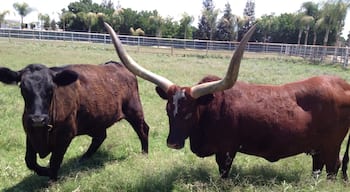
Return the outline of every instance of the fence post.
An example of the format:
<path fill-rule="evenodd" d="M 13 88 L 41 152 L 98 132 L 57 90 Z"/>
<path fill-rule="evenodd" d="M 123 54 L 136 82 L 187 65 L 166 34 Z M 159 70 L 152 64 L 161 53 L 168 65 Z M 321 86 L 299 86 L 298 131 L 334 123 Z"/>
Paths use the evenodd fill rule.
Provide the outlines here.
<path fill-rule="evenodd" d="M 209 42 L 210 41 L 206 41 L 206 46 L 207 44 L 206 49 L 206 55 L 208 55 L 209 49 L 209 45 L 210 47 Z"/>
<path fill-rule="evenodd" d="M 140 51 L 140 45 L 141 47 L 140 42 L 140 36 L 137 36 L 138 43 L 137 44 L 137 48 L 138 54 Z"/>
<path fill-rule="evenodd" d="M 9 29 L 8 34 L 9 42 L 11 42 L 11 31 Z"/>
<path fill-rule="evenodd" d="M 174 53 L 174 48 L 173 39 L 171 39 L 171 53 L 172 57 Z"/>
<path fill-rule="evenodd" d="M 349 47 L 345 47 L 345 55 L 343 65 L 343 67 L 348 67 L 348 59 L 349 51 Z"/>

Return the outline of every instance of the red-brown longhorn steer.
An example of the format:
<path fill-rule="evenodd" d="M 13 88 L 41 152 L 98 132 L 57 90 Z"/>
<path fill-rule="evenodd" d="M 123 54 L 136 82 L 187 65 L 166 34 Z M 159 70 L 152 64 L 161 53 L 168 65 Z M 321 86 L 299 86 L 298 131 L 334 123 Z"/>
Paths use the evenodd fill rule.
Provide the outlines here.
<path fill-rule="evenodd" d="M 234 158 L 237 152 L 263 157 L 270 162 L 274 162 L 280 159 L 302 153 L 312 154 L 313 164 L 313 173 L 319 173 L 325 165 L 329 178 L 334 178 L 340 166 L 339 150 L 350 125 L 350 85 L 339 77 L 325 76 L 314 77 L 306 80 L 278 86 L 264 85 L 258 85 L 241 82 L 236 82 L 239 70 L 240 63 L 245 47 L 255 28 L 255 25 L 249 30 L 240 43 L 232 58 L 225 77 L 221 79 L 213 76 L 204 77 L 197 85 L 190 87 L 181 87 L 164 78 L 153 73 L 141 67 L 127 54 L 113 29 L 106 24 L 119 57 L 133 73 L 157 85 L 156 89 L 160 97 L 167 100 L 166 110 L 169 118 L 170 131 L 166 142 L 170 148 L 183 149 L 186 137 L 190 139 L 191 150 L 199 157 L 205 157 L 215 154 L 220 173 L 223 178 L 227 177 Z M 346 170 L 348 159 L 348 143 L 343 164 L 343 177 L 347 179 Z"/>

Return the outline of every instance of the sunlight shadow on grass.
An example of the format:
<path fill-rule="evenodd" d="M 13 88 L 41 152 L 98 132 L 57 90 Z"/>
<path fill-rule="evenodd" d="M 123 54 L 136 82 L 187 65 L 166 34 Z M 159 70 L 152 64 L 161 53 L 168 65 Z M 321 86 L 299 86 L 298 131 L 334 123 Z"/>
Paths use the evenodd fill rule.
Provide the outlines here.
<path fill-rule="evenodd" d="M 218 173 L 214 177 L 209 167 L 194 167 L 190 168 L 188 167 L 176 166 L 169 170 L 156 175 L 145 175 L 143 180 L 135 186 L 135 187 L 132 191 L 144 192 L 159 191 L 206 191 L 211 190 L 220 191 L 224 191 L 238 187 L 253 185 L 254 186 L 267 186 L 285 182 L 290 183 L 298 183 L 301 179 L 300 175 L 303 174 L 299 171 L 278 172 L 272 168 L 263 166 L 256 166 L 247 170 L 233 168 L 231 173 L 228 179 L 221 179 Z"/>
<path fill-rule="evenodd" d="M 145 175 L 140 183 L 137 184 L 133 190 L 134 191 L 144 192 L 163 191 L 174 191 L 175 186 L 180 183 L 194 183 L 198 182 L 203 183 L 210 183 L 210 172 L 207 168 L 203 168 L 199 167 L 191 168 L 180 166 L 175 166 L 169 170 L 156 175 Z"/>
<path fill-rule="evenodd" d="M 97 170 L 95 169 L 100 169 L 105 166 L 106 163 L 114 161 L 124 161 L 128 157 L 124 156 L 116 157 L 111 155 L 111 153 L 105 150 L 101 149 L 96 152 L 90 159 L 82 163 L 79 163 L 80 156 L 70 159 L 65 163 L 63 163 L 59 172 L 59 178 L 58 182 L 66 176 L 73 175 L 79 172 L 90 171 Z M 25 178 L 19 183 L 12 187 L 4 190 L 4 192 L 23 191 L 37 191 L 48 187 L 48 177 L 41 177 L 37 175 L 33 172 L 33 173 Z"/>
<path fill-rule="evenodd" d="M 231 173 L 229 177 L 234 183 L 239 184 L 243 182 L 254 185 L 259 185 L 263 186 L 267 183 L 275 182 L 279 183 L 285 181 L 289 183 L 295 183 L 300 182 L 301 178 L 301 175 L 304 173 L 299 170 L 288 170 L 287 172 L 279 170 L 274 169 L 269 166 L 254 166 L 248 170 L 237 167 L 233 166 L 235 167 L 232 167 Z M 311 178 L 311 173 L 310 176 Z"/>

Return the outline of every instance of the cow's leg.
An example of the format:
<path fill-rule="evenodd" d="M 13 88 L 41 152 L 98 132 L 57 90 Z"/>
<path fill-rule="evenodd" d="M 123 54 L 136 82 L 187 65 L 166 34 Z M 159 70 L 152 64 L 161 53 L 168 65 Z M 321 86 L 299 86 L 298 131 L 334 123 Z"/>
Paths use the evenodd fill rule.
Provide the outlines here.
<path fill-rule="evenodd" d="M 323 158 L 322 158 L 320 153 L 315 153 L 317 154 L 313 154 L 312 157 L 313 162 L 312 165 L 312 174 L 314 178 L 318 178 L 321 173 L 322 170 L 324 166 L 324 162 Z"/>
<path fill-rule="evenodd" d="M 325 162 L 327 175 L 327 179 L 335 179 L 337 175 L 338 169 L 340 168 L 341 162 L 340 158 L 339 157 L 340 146 L 333 148 L 327 150 L 327 152 L 325 155 Z"/>
<path fill-rule="evenodd" d="M 129 111 L 125 112 L 126 116 L 126 118 L 125 118 L 132 126 L 134 130 L 137 134 L 141 142 L 142 150 L 143 153 L 148 153 L 148 139 L 149 127 L 145 121 L 144 122 L 144 117 L 142 111 L 140 110 L 127 110 Z"/>
<path fill-rule="evenodd" d="M 25 160 L 27 167 L 35 172 L 36 172 L 37 175 L 42 176 L 49 176 L 49 168 L 43 167 L 37 164 L 37 154 L 31 144 L 27 136 L 26 141 L 26 151 Z"/>
<path fill-rule="evenodd" d="M 219 171 L 221 178 L 227 178 L 232 164 L 233 160 L 235 156 L 236 152 L 227 152 L 225 153 L 216 153 L 216 161 L 219 167 Z"/>
<path fill-rule="evenodd" d="M 132 121 L 127 120 L 130 123 L 137 134 L 141 142 L 142 152 L 144 153 L 148 153 L 148 138 L 149 126 L 145 123 L 143 119 L 138 119 L 140 120 Z"/>
<path fill-rule="evenodd" d="M 88 149 L 83 155 L 80 160 L 80 162 L 81 162 L 91 157 L 97 150 L 101 145 L 106 138 L 107 136 L 106 129 L 99 134 L 100 135 L 94 136 L 93 135 L 92 141 Z"/>
<path fill-rule="evenodd" d="M 50 168 L 49 177 L 51 182 L 57 181 L 58 171 L 59 170 L 66 151 L 69 145 L 72 140 L 72 138 L 65 134 L 62 134 L 62 138 L 58 141 L 57 142 L 55 146 L 56 146 L 52 152 L 52 154 L 50 160 Z"/>
<path fill-rule="evenodd" d="M 347 168 L 348 168 L 349 156 L 350 139 L 350 134 L 348 140 L 346 147 L 346 148 L 342 161 L 342 171 L 343 179 L 344 181 L 348 181 Z"/>

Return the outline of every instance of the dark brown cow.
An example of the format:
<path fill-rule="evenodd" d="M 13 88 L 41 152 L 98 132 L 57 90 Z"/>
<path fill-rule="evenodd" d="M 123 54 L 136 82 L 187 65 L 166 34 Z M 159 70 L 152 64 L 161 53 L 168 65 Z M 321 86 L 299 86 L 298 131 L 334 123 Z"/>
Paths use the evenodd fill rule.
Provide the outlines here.
<path fill-rule="evenodd" d="M 143 152 L 148 153 L 148 134 L 149 128 L 145 121 L 141 104 L 138 92 L 138 87 L 136 77 L 126 69 L 123 64 L 113 62 L 109 62 L 103 65 L 70 65 L 59 68 L 49 68 L 40 64 L 31 64 L 19 71 L 13 71 L 7 68 L 0 68 L 0 81 L 7 84 L 16 83 L 20 83 L 21 93 L 25 102 L 23 117 L 23 125 L 27 136 L 25 160 L 28 168 L 35 171 L 39 176 L 47 176 L 53 181 L 57 179 L 57 174 L 66 151 L 70 143 L 75 136 L 86 134 L 92 137 L 92 142 L 85 154 L 82 156 L 81 160 L 85 160 L 95 153 L 106 137 L 106 129 L 121 119 L 126 119 L 132 126 L 136 132 L 141 142 Z M 37 162 L 37 154 L 42 158 L 46 157 L 51 152 L 49 168 L 41 167 Z"/>
<path fill-rule="evenodd" d="M 257 85 L 236 81 L 242 56 L 246 45 L 256 26 L 248 31 L 233 55 L 226 76 L 222 79 L 211 76 L 206 77 L 196 85 L 191 87 L 180 87 L 168 80 L 142 68 L 125 52 L 120 41 L 114 31 L 106 23 L 106 27 L 111 35 L 115 47 L 120 58 L 133 73 L 158 85 L 157 90 L 160 97 L 167 100 L 166 110 L 169 118 L 170 130 L 167 143 L 170 148 L 179 149 L 184 147 L 185 139 L 189 138 L 192 152 L 201 158 L 215 154 L 220 173 L 223 178 L 227 177 L 233 160 L 237 152 L 263 157 L 269 161 L 274 162 L 280 159 L 302 153 L 311 154 L 313 159 L 313 173 L 320 172 L 325 164 L 328 177 L 332 178 L 336 175 L 340 165 L 339 154 L 342 142 L 347 133 L 350 122 L 350 85 L 340 78 L 328 76 L 315 77 L 302 81 L 279 86 Z M 343 163 L 343 177 L 347 179 L 346 170 L 348 159 L 348 143 Z"/>

